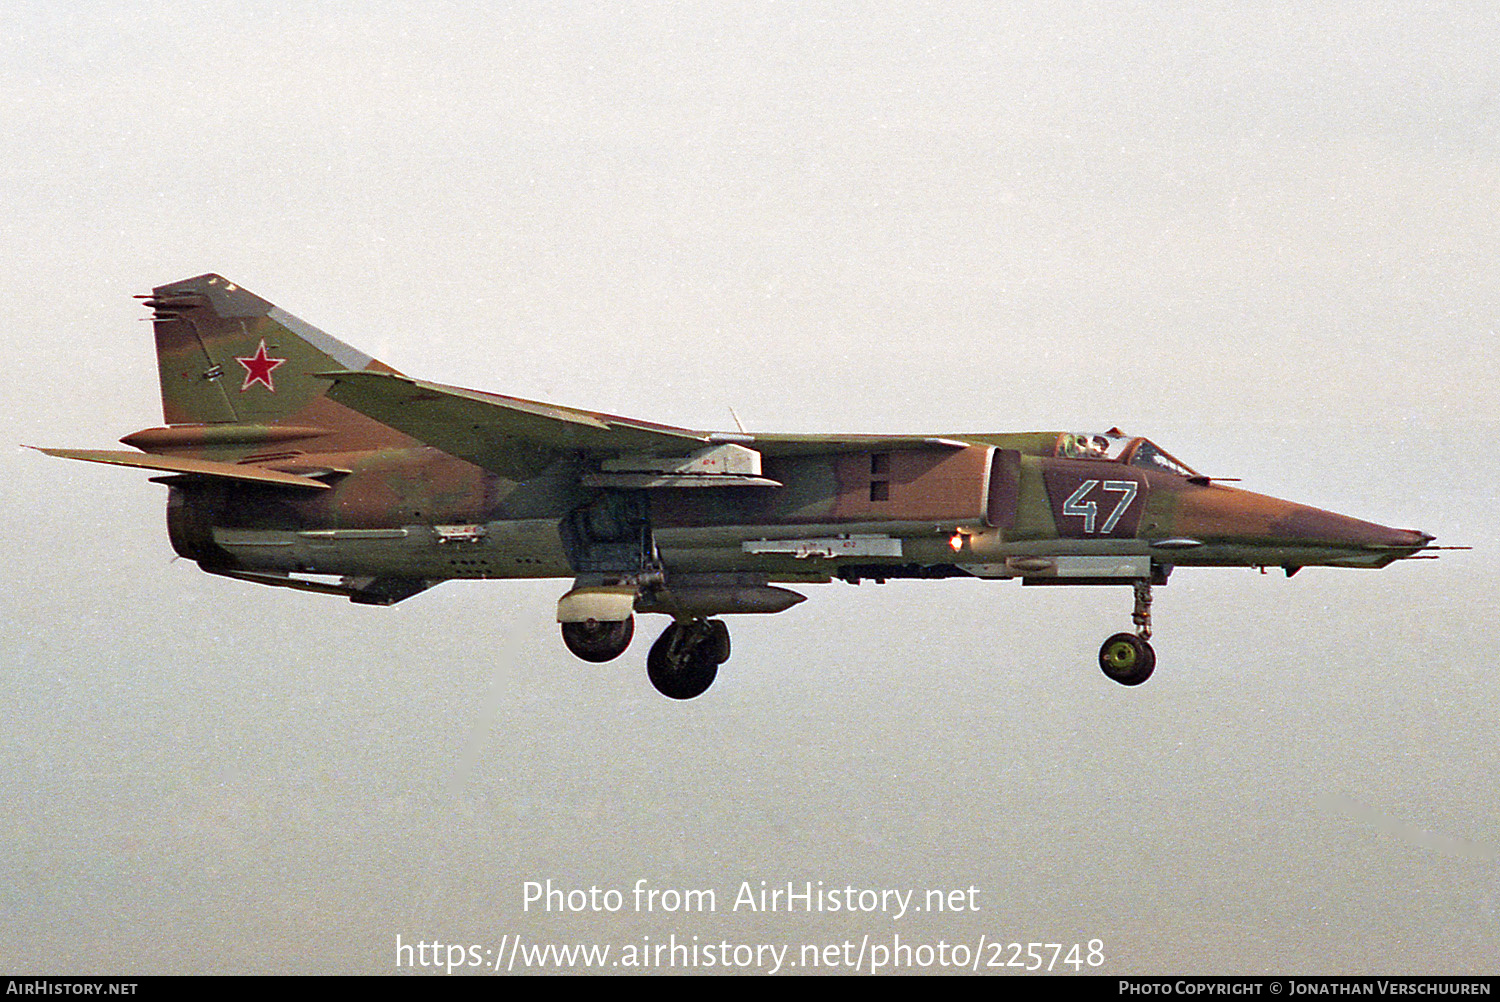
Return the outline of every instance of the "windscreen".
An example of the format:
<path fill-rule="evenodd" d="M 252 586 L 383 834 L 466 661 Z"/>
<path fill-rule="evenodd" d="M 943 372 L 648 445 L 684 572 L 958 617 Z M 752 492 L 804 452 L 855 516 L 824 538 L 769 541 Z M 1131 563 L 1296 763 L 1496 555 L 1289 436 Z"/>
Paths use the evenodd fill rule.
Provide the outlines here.
<path fill-rule="evenodd" d="M 1100 433 L 1063 433 L 1059 437 L 1055 455 L 1061 458 L 1119 462 L 1146 469 L 1153 469 L 1181 476 L 1197 476 L 1196 472 L 1147 439 L 1128 436 L 1116 429 Z"/>

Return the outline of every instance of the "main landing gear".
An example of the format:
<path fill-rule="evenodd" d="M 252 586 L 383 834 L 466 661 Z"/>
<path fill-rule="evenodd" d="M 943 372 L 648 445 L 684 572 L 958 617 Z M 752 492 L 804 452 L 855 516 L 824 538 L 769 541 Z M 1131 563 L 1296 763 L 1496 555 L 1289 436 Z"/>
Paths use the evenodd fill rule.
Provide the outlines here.
<path fill-rule="evenodd" d="M 568 650 L 581 659 L 598 664 L 610 661 L 624 653 L 633 638 L 634 630 L 633 615 L 624 620 L 615 622 L 601 622 L 593 620 L 561 623 L 561 629 L 563 641 Z"/>
<path fill-rule="evenodd" d="M 679 700 L 691 699 L 705 692 L 716 678 L 718 667 L 730 657 L 730 641 L 728 629 L 723 621 L 698 618 L 669 625 L 652 647 L 647 659 L 648 675 L 653 685 L 662 695 Z"/>
<path fill-rule="evenodd" d="M 728 627 L 721 619 L 695 618 L 671 623 L 653 645 L 647 658 L 648 678 L 659 692 L 672 699 L 685 700 L 701 695 L 715 680 L 718 667 L 729 659 L 731 649 Z M 569 651 L 582 660 L 597 663 L 611 661 L 624 653 L 634 635 L 634 616 L 621 621 L 602 622 L 592 620 L 561 623 L 562 638 Z"/>
<path fill-rule="evenodd" d="M 1138 685 L 1149 679 L 1156 665 L 1155 652 L 1149 642 L 1151 631 L 1151 582 L 1138 580 L 1134 585 L 1135 607 L 1131 618 L 1136 627 L 1136 634 L 1118 633 L 1106 640 L 1099 651 L 1099 664 L 1106 676 L 1123 685 L 1132 686 Z"/>

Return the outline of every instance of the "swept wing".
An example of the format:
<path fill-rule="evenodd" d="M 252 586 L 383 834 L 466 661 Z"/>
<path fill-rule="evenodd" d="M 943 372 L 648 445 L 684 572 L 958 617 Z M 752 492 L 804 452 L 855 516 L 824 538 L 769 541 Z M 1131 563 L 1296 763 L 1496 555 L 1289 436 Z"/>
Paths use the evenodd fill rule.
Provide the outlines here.
<path fill-rule="evenodd" d="M 396 374 L 366 370 L 324 373 L 320 376 L 333 382 L 328 397 L 432 446 L 486 468 L 501 471 L 511 466 L 513 443 L 524 442 L 542 449 L 600 455 L 636 453 L 681 454 L 715 443 L 739 443 L 767 456 L 816 454 L 877 449 L 963 448 L 967 443 L 950 438 L 870 435 L 836 436 L 710 433 L 417 380 Z"/>

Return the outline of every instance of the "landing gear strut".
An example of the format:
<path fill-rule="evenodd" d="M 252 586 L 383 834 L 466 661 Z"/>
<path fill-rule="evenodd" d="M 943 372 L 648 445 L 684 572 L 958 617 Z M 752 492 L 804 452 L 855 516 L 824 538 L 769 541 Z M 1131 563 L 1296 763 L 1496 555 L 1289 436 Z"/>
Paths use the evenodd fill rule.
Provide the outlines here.
<path fill-rule="evenodd" d="M 729 659 L 730 644 L 727 626 L 720 620 L 699 619 L 670 624 L 652 647 L 647 659 L 648 675 L 653 685 L 662 695 L 679 700 L 691 699 L 705 692 L 716 678 L 718 666 Z"/>
<path fill-rule="evenodd" d="M 1135 605 L 1132 615 L 1132 621 L 1137 628 L 1137 635 L 1144 641 L 1149 641 L 1151 634 L 1151 621 L 1152 587 L 1150 581 L 1136 581 L 1133 586 L 1134 590 Z"/>
<path fill-rule="evenodd" d="M 1136 634 L 1119 633 L 1106 640 L 1099 651 L 1099 664 L 1106 676 L 1123 685 L 1134 686 L 1145 682 L 1153 673 L 1156 662 L 1154 650 L 1150 644 L 1152 595 L 1150 581 L 1136 581 L 1134 585 L 1135 606 L 1132 615 L 1132 620 L 1136 627 Z"/>

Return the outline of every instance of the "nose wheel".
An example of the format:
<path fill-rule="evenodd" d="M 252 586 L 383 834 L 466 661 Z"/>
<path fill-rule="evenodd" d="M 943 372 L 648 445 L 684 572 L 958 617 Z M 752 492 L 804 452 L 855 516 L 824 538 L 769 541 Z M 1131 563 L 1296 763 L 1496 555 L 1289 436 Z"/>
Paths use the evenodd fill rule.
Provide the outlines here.
<path fill-rule="evenodd" d="M 1151 634 L 1151 583 L 1147 581 L 1134 582 L 1135 606 L 1131 618 L 1137 629 L 1136 634 L 1118 633 L 1106 640 L 1099 650 L 1099 666 L 1106 676 L 1122 685 L 1133 686 L 1141 684 L 1151 677 L 1156 664 L 1155 652 L 1148 640 Z"/>
<path fill-rule="evenodd" d="M 1099 664 L 1106 676 L 1123 685 L 1134 686 L 1145 682 L 1153 673 L 1156 661 L 1154 650 L 1148 641 L 1134 634 L 1121 633 L 1113 636 L 1104 642 L 1099 653 Z"/>

